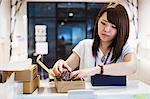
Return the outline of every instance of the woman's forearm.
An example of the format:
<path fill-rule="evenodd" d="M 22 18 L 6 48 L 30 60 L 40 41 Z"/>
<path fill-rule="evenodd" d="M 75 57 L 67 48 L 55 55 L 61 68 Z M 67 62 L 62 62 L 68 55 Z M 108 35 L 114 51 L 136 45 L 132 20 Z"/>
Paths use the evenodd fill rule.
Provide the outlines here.
<path fill-rule="evenodd" d="M 72 70 L 73 70 L 79 66 L 80 60 L 79 56 L 75 53 L 73 52 L 68 58 L 66 61 L 68 65 L 69 65 Z"/>
<path fill-rule="evenodd" d="M 104 64 L 103 71 L 104 69 L 103 74 L 106 75 L 115 75 L 113 76 L 117 75 L 116 76 L 128 75 L 132 74 L 136 72 L 136 68 L 137 66 L 136 62 L 119 62 L 121 63 L 116 63 L 105 65 Z"/>

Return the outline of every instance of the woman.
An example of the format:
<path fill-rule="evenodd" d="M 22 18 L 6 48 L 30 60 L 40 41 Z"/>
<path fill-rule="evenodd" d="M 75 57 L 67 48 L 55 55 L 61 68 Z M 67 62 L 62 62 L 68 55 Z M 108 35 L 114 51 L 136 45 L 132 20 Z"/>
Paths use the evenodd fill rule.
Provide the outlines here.
<path fill-rule="evenodd" d="M 73 49 L 73 52 L 67 60 L 65 61 L 61 59 L 56 62 L 53 68 L 53 73 L 54 71 L 55 75 L 60 76 L 63 71 L 63 67 L 69 70 L 70 71 L 74 70 L 75 68 L 79 66 L 79 70 L 71 72 L 71 77 L 74 77 L 75 79 L 79 78 L 82 79 L 86 77 L 96 75 L 94 74 L 108 75 L 112 75 L 116 76 L 120 75 L 120 76 L 124 75 L 128 75 L 134 73 L 136 70 L 136 65 L 135 56 L 132 50 L 127 42 L 129 35 L 129 20 L 127 12 L 123 6 L 119 4 L 109 4 L 100 11 L 97 17 L 97 18 L 93 33 L 94 33 L 94 40 L 92 39 L 86 39 L 82 41 L 80 41 L 78 45 Z"/>

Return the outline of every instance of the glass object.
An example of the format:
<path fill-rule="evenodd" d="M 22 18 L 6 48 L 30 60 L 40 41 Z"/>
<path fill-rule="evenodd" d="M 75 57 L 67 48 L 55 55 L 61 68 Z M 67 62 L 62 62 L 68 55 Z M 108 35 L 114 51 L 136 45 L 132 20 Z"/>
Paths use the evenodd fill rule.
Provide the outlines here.
<path fill-rule="evenodd" d="M 58 13 L 57 12 L 58 16 L 58 17 L 69 18 L 81 18 L 86 17 L 86 14 L 85 3 L 75 3 L 71 2 L 73 3 L 67 2 L 69 3 L 58 3 L 57 11 Z"/>
<path fill-rule="evenodd" d="M 27 12 L 28 16 L 33 17 L 56 17 L 56 13 L 55 15 L 56 11 L 56 7 L 55 9 L 56 3 L 44 2 L 40 3 L 42 2 L 30 2 L 28 3 L 27 4 L 27 8 L 28 14 Z"/>
<path fill-rule="evenodd" d="M 58 29 L 57 42 L 57 59 L 61 58 L 65 59 L 69 56 L 72 51 L 71 51 L 74 46 L 80 41 L 83 39 L 87 38 L 86 37 L 85 23 L 83 22 L 71 22 L 67 21 L 67 23 L 66 21 L 63 25 L 62 22 L 59 22 L 58 27 L 57 25 Z"/>

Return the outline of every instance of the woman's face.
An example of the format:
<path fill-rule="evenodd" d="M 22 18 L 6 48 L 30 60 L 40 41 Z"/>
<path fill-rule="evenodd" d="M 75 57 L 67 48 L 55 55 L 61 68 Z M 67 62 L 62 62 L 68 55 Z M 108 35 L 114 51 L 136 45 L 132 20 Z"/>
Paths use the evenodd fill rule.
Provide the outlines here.
<path fill-rule="evenodd" d="M 112 42 L 115 37 L 117 33 L 116 25 L 112 24 L 113 23 L 108 22 L 107 17 L 107 12 L 105 12 L 100 18 L 98 22 L 98 34 L 102 42 Z"/>

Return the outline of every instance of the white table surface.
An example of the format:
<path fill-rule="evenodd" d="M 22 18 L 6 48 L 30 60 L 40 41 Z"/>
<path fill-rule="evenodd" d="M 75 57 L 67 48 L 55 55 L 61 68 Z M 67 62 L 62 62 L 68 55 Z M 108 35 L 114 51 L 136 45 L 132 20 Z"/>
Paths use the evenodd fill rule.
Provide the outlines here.
<path fill-rule="evenodd" d="M 127 82 L 127 86 L 106 86 L 94 87 L 88 82 L 86 82 L 86 89 L 82 90 L 81 89 L 79 93 L 78 91 L 80 90 L 76 90 L 72 91 L 78 94 L 72 94 L 71 98 L 68 98 L 69 94 L 67 93 L 56 93 L 55 87 L 53 82 L 49 83 L 48 81 L 41 81 L 40 84 L 40 88 L 36 90 L 31 94 L 23 94 L 19 93 L 17 94 L 15 93 L 13 97 L 13 99 L 150 99 L 150 86 L 139 81 L 129 81 Z M 85 94 L 89 91 L 92 91 L 93 93 L 93 94 Z M 94 94 L 96 97 L 90 96 Z M 92 97 L 94 98 L 91 98 Z"/>

